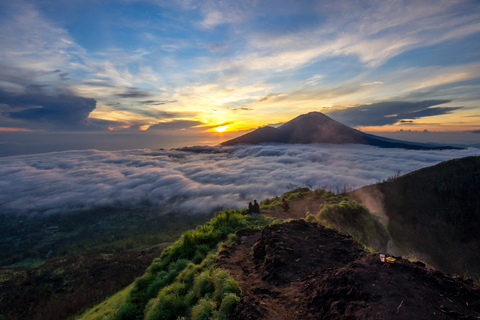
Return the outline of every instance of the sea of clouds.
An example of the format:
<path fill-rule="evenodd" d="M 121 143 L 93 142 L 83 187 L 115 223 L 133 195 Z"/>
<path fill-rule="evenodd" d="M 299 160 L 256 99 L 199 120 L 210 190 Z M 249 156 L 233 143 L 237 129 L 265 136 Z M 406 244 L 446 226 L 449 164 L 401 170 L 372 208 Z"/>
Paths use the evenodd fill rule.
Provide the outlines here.
<path fill-rule="evenodd" d="M 58 152 L 0 158 L 0 213 L 63 213 L 100 206 L 119 206 L 129 208 L 141 206 L 158 206 L 168 211 L 177 211 L 197 213 L 227 208 L 245 208 L 248 202 L 277 196 L 296 187 L 325 188 L 336 191 L 346 186 L 353 188 L 375 183 L 399 173 L 403 174 L 447 160 L 480 154 L 480 149 L 421 151 L 398 149 L 383 149 L 371 146 L 318 144 L 302 145 L 266 144 L 262 145 L 222 147 L 195 147 L 178 150 L 155 150 L 141 149 L 117 151 L 102 151 L 94 150 Z"/>

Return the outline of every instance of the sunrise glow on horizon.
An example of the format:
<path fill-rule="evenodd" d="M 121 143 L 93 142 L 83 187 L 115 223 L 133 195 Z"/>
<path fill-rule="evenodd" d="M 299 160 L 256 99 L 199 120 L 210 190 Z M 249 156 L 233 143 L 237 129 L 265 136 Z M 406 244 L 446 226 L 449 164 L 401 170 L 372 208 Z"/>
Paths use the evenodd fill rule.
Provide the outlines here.
<path fill-rule="evenodd" d="M 348 126 L 367 132 L 429 131 L 434 132 L 477 132 L 480 128 L 480 9 L 476 0 L 449 1 L 300 1 L 149 1 L 57 1 L 21 0 L 0 3 L 1 55 L 0 65 L 0 134 L 9 134 L 7 143 L 18 144 L 16 135 L 27 141 L 26 135 L 37 132 L 78 134 L 79 139 L 85 139 L 87 133 L 137 134 L 167 141 L 180 137 L 200 139 L 227 133 L 239 135 L 264 125 L 278 126 L 301 114 L 318 111 Z"/>

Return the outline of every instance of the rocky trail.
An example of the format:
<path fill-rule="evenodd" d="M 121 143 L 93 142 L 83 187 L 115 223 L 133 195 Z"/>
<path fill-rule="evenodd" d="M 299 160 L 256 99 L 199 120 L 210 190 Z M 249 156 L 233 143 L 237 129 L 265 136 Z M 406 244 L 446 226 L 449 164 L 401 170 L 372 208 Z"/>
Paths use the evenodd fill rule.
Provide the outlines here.
<path fill-rule="evenodd" d="M 246 229 L 238 232 L 236 243 L 220 252 L 217 262 L 219 266 L 228 270 L 239 283 L 242 290 L 241 301 L 234 314 L 228 317 L 229 320 L 270 319 L 274 320 L 331 319 L 480 319 L 480 288 L 471 281 L 449 275 L 427 268 L 420 262 L 415 263 L 399 258 L 391 265 L 381 262 L 377 253 L 368 253 L 350 237 L 314 223 L 309 223 L 302 220 L 292 220 L 284 223 L 270 226 L 260 229 Z"/>

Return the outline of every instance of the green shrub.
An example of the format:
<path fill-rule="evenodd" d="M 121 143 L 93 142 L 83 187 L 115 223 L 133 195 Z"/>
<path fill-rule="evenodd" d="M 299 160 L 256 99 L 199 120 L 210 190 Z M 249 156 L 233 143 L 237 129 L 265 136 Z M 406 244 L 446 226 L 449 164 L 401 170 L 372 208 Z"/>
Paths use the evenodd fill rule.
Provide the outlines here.
<path fill-rule="evenodd" d="M 268 199 L 262 200 L 264 201 L 261 201 L 260 205 L 264 206 L 265 207 L 269 207 L 271 204 L 272 200 L 267 198 Z"/>
<path fill-rule="evenodd" d="M 119 310 L 116 317 L 117 319 L 130 320 L 135 320 L 137 319 L 137 315 L 139 311 L 138 306 L 130 301 L 127 300 L 122 306 Z"/>
<path fill-rule="evenodd" d="M 326 204 L 338 204 L 342 202 L 343 201 L 348 201 L 348 198 L 345 197 L 341 195 L 336 195 L 333 193 L 329 191 L 328 191 L 326 195 Z"/>
<path fill-rule="evenodd" d="M 263 208 L 270 208 L 272 207 L 281 205 L 282 201 L 283 197 L 284 198 L 288 201 L 290 201 L 300 199 L 311 193 L 310 189 L 306 188 L 298 188 L 293 190 L 292 190 L 285 193 L 280 197 L 276 197 L 272 199 L 268 199 L 268 198 L 260 202 L 260 207 Z"/>
<path fill-rule="evenodd" d="M 206 298 L 208 299 L 202 299 L 192 308 L 191 315 L 191 319 L 194 320 L 210 320 L 213 315 L 216 308 L 216 304 L 213 300 Z"/>
<path fill-rule="evenodd" d="M 311 193 L 310 189 L 306 188 L 299 188 L 292 190 L 284 194 L 283 194 L 281 198 L 285 198 L 288 202 L 289 201 L 300 199 Z"/>
<path fill-rule="evenodd" d="M 154 274 L 163 269 L 163 267 L 164 267 L 161 259 L 157 258 L 155 258 L 152 263 L 147 270 L 150 273 Z"/>
<path fill-rule="evenodd" d="M 317 189 L 313 191 L 313 195 L 315 198 L 319 198 L 325 196 L 327 193 L 327 191 L 323 189 Z"/>
<path fill-rule="evenodd" d="M 171 293 L 167 295 L 160 301 L 165 305 L 161 304 L 159 308 L 161 310 L 165 310 L 170 309 L 171 313 L 174 315 L 174 319 L 176 319 L 178 315 L 180 315 L 184 312 L 185 308 L 183 301 L 184 301 L 183 296 L 177 293 Z"/>
<path fill-rule="evenodd" d="M 310 200 L 324 198 L 326 199 L 327 203 L 338 203 L 346 198 L 340 195 L 336 195 L 336 194 L 330 191 L 323 189 L 319 189 L 311 190 L 307 188 L 298 188 L 284 193 L 281 197 L 277 197 L 270 199 L 267 198 L 260 203 L 261 208 L 269 208 L 281 205 L 282 199 L 284 199 L 287 201 L 294 201 L 300 199 L 308 199 Z"/>
<path fill-rule="evenodd" d="M 207 293 L 213 292 L 214 291 L 214 287 L 213 280 L 212 278 L 209 270 L 203 272 L 196 277 L 194 281 L 193 287 L 193 291 L 196 297 L 199 298 L 203 296 Z"/>
<path fill-rule="evenodd" d="M 201 232 L 191 230 L 193 231 L 188 231 L 183 234 L 182 236 L 182 240 L 183 240 L 178 250 L 179 254 L 179 256 L 183 258 L 191 256 L 194 252 L 195 248 L 198 243 Z"/>
<path fill-rule="evenodd" d="M 236 306 L 240 300 L 240 299 L 236 294 L 232 293 L 229 293 L 224 296 L 221 305 L 219 309 L 219 315 L 223 318 L 224 318 L 233 311 Z"/>
<path fill-rule="evenodd" d="M 177 281 L 179 281 L 186 284 L 186 285 L 191 286 L 193 283 L 196 273 L 200 268 L 196 263 L 192 262 L 177 276 Z"/>
<path fill-rule="evenodd" d="M 371 248 L 374 237 L 384 245 L 388 242 L 389 238 L 388 232 L 385 228 L 368 210 L 365 206 L 353 201 L 349 201 L 345 198 L 338 203 L 328 204 L 322 207 L 317 217 L 320 222 L 328 227 L 334 228 L 350 235 L 358 242 Z M 334 200 L 339 200 L 337 195 Z"/>
<path fill-rule="evenodd" d="M 178 273 L 184 270 L 191 261 L 187 259 L 178 259 L 175 265 L 175 271 Z"/>
<path fill-rule="evenodd" d="M 150 320 L 157 319 L 176 319 L 176 317 L 188 317 L 189 312 L 192 311 L 196 317 L 201 317 L 207 314 L 215 314 L 217 319 L 223 319 L 231 306 L 233 297 L 231 295 L 241 292 L 238 283 L 225 270 L 214 268 L 214 255 L 209 255 L 200 265 L 196 265 L 191 262 L 185 267 L 171 284 L 161 289 L 156 299 L 150 300 L 146 308 L 146 319 Z M 221 306 L 225 298 L 228 298 L 223 307 L 224 311 L 219 313 L 216 308 Z M 159 273 L 166 279 L 165 271 Z M 212 304 L 205 304 L 205 301 L 215 302 Z M 193 312 L 194 306 L 196 306 L 195 312 Z"/>
<path fill-rule="evenodd" d="M 151 282 L 146 290 L 146 295 L 148 300 L 149 299 L 154 298 L 158 293 L 161 288 L 167 284 L 166 277 L 167 279 L 168 274 L 166 271 L 162 271 L 157 274 L 156 279 Z"/>
<path fill-rule="evenodd" d="M 237 294 L 240 293 L 240 288 L 238 282 L 231 277 L 229 273 L 225 270 L 220 269 L 216 269 L 212 275 L 213 282 L 215 289 L 215 297 L 217 302 L 221 302 L 226 294 L 233 293 Z"/>
<path fill-rule="evenodd" d="M 189 316 L 201 319 L 205 317 L 220 316 L 218 311 L 225 297 L 233 299 L 229 294 L 240 293 L 238 283 L 231 278 L 227 272 L 214 268 L 215 254 L 219 244 L 226 240 L 232 242 L 234 238 L 232 234 L 236 231 L 247 227 L 264 226 L 269 223 L 264 216 L 242 216 L 239 210 L 227 210 L 215 215 L 215 217 L 205 224 L 184 233 L 180 239 L 163 251 L 159 259 L 156 259 L 148 269 L 145 275 L 137 280 L 127 299 L 127 303 L 123 306 L 116 319 L 141 319 L 144 315 L 148 319 L 176 319 L 180 317 L 189 318 Z M 225 305 L 224 309 L 228 309 Z"/>
<path fill-rule="evenodd" d="M 145 315 L 145 319 L 150 320 L 162 319 L 166 320 L 175 319 L 179 316 L 185 315 L 186 306 L 184 296 L 187 292 L 186 285 L 178 282 L 176 282 L 171 285 L 166 287 L 160 291 L 157 298 L 150 300 L 147 306 L 147 311 Z"/>
<path fill-rule="evenodd" d="M 190 290 L 186 295 L 184 298 L 185 305 L 189 307 L 188 308 L 190 311 L 192 307 L 198 302 L 199 298 L 196 296 L 194 291 L 192 290 Z M 187 313 L 188 315 L 188 312 Z"/>
<path fill-rule="evenodd" d="M 200 263 L 207 255 L 210 252 L 211 248 L 206 244 L 201 244 L 196 247 L 196 251 L 193 258 L 192 257 L 192 261 L 196 264 Z"/>
<path fill-rule="evenodd" d="M 134 291 L 142 291 L 146 289 L 154 279 L 155 277 L 155 275 L 147 272 L 147 273 L 142 276 L 143 277 L 138 278 L 135 284 Z"/>

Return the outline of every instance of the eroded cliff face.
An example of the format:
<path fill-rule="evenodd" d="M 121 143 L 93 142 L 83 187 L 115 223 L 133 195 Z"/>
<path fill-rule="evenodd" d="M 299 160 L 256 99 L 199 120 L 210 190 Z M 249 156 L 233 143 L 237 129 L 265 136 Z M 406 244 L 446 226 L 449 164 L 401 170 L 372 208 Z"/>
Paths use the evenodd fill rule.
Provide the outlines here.
<path fill-rule="evenodd" d="M 421 169 L 385 182 L 361 188 L 347 194 L 348 198 L 364 204 L 373 212 L 377 212 L 387 222 L 387 228 L 393 240 L 395 254 L 408 255 L 413 254 L 439 270 L 450 273 L 463 274 L 467 272 L 471 274 L 480 274 L 480 220 L 480 157 L 467 157 L 443 162 L 431 167 Z"/>

